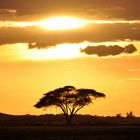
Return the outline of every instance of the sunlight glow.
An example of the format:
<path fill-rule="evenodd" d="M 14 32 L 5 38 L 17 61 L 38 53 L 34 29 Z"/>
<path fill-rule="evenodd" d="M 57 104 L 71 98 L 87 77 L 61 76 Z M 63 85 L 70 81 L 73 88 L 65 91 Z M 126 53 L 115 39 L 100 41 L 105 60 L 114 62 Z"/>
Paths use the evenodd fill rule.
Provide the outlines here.
<path fill-rule="evenodd" d="M 85 41 L 80 43 L 76 43 L 68 44 L 70 43 L 59 44 L 55 46 L 50 46 L 49 48 L 39 49 L 35 48 L 33 49 L 29 49 L 28 43 L 21 43 L 6 45 L 2 45 L 4 46 L 0 47 L 0 61 L 16 61 L 25 60 L 42 61 L 51 60 L 55 60 L 59 59 L 59 60 L 80 58 L 87 57 L 98 58 L 98 56 L 94 55 L 89 55 L 89 56 L 81 52 L 80 50 L 85 48 L 90 45 L 92 46 L 103 45 L 107 45 L 105 46 L 112 45 L 117 45 L 124 46 L 128 45 L 132 43 L 130 40 L 126 40 L 126 41 L 107 42 L 98 43 Z M 138 48 L 139 48 L 140 44 L 140 42 L 138 41 L 133 41 L 133 44 Z M 119 55 L 115 57 L 114 58 L 118 57 L 122 57 L 126 55 Z M 140 54 L 140 50 L 138 49 L 138 55 Z M 108 58 L 112 58 L 114 57 L 108 56 L 110 57 L 106 57 L 106 59 Z M 136 55 L 135 53 L 134 55 Z"/>
<path fill-rule="evenodd" d="M 92 20 L 77 18 L 79 17 L 67 16 L 56 16 L 54 17 L 46 18 L 46 19 L 38 21 L 0 21 L 0 28 L 5 27 L 20 27 L 24 28 L 25 27 L 29 27 L 33 26 L 40 27 L 47 30 L 65 30 L 76 29 L 84 27 L 88 25 L 89 24 L 95 24 L 93 25 L 100 24 L 135 24 L 140 23 L 140 20 L 98 20 L 92 19 Z"/>
<path fill-rule="evenodd" d="M 85 24 L 86 26 L 86 24 L 85 20 L 82 20 L 78 18 L 65 16 L 59 16 L 57 17 L 53 17 L 46 20 L 41 21 L 39 24 L 39 26 L 40 26 L 46 29 L 51 30 L 66 30 L 80 28 L 84 26 Z"/>
<path fill-rule="evenodd" d="M 1 29 L 3 27 L 22 27 L 23 28 L 24 27 L 37 26 L 37 22 L 25 22 L 11 21 L 0 21 L 0 25 Z"/>
<path fill-rule="evenodd" d="M 80 57 L 81 53 L 80 52 L 79 45 L 75 44 L 71 45 L 72 44 L 61 44 L 59 45 L 55 46 L 57 47 L 52 47 L 48 49 L 36 49 L 28 50 L 28 58 L 32 60 L 40 60 L 55 59 L 68 59 Z"/>

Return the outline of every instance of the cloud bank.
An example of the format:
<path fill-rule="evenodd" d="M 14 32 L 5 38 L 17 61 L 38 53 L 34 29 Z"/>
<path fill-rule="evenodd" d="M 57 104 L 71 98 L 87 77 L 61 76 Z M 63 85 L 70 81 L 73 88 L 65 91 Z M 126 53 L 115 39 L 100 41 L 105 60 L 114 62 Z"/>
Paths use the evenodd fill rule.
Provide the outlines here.
<path fill-rule="evenodd" d="M 48 43 L 44 45 L 46 46 L 55 45 L 65 43 L 79 43 L 84 41 L 95 42 L 99 42 L 112 41 L 129 39 L 132 40 L 140 40 L 140 24 L 134 23 L 135 24 L 118 23 L 116 24 L 90 24 L 84 28 L 79 29 L 75 30 L 65 31 L 50 31 L 38 28 L 39 27 L 27 27 L 23 28 L 15 27 L 4 27 L 0 28 L 0 45 L 6 44 L 19 43 L 27 43 L 42 42 L 46 42 Z M 40 48 L 38 45 L 34 45 L 33 47 Z M 44 47 L 45 46 L 41 45 L 41 48 Z M 31 46 L 29 47 L 30 48 L 31 48 Z"/>
<path fill-rule="evenodd" d="M 138 0 L 19 0 L 1 0 L 0 5 L 0 9 L 15 9 L 17 12 L 17 16 L 22 16 L 29 15 L 27 16 L 35 15 L 39 15 L 44 14 L 48 15 L 57 14 L 70 14 L 86 16 L 92 17 L 105 18 L 111 18 L 118 19 L 116 18 L 123 19 L 140 19 L 140 7 L 139 9 L 140 1 Z"/>
<path fill-rule="evenodd" d="M 128 45 L 124 47 L 123 47 L 116 45 L 104 46 L 106 45 L 92 46 L 88 46 L 84 49 L 81 49 L 81 53 L 82 52 L 89 55 L 96 55 L 100 57 L 112 55 L 113 56 L 119 55 L 124 53 L 127 54 L 131 54 L 135 52 L 136 51 L 137 51 L 136 47 L 132 44 L 131 44 L 129 45 Z"/>

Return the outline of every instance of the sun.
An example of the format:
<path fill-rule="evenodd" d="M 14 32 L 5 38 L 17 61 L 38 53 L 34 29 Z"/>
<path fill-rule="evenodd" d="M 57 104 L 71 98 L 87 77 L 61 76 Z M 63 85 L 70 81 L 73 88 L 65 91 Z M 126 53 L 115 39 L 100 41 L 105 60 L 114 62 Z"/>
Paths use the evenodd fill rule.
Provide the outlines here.
<path fill-rule="evenodd" d="M 80 28 L 86 25 L 86 22 L 85 21 L 75 17 L 63 16 L 58 16 L 56 17 L 52 17 L 45 20 L 43 20 L 39 22 L 39 26 L 45 29 L 50 30 L 67 30 Z"/>

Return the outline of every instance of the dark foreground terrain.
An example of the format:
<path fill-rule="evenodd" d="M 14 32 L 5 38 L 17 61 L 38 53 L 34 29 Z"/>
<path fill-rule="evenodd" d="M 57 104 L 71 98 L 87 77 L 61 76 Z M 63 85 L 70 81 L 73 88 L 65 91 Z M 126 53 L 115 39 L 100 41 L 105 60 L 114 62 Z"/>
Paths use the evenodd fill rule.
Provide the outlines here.
<path fill-rule="evenodd" d="M 0 117 L 0 140 L 140 140 L 140 118 L 138 117 L 102 117 L 86 115 L 77 115 L 73 120 L 73 122 L 72 126 L 66 126 L 65 123 L 63 115 L 42 115 L 38 116 L 26 115 L 21 115 L 21 116 L 2 114 L 1 112 Z"/>
<path fill-rule="evenodd" d="M 79 126 L 81 127 L 75 126 L 68 127 L 64 126 L 59 127 L 51 126 L 53 127 L 41 126 L 37 126 L 39 127 L 33 126 L 35 127 L 0 127 L 0 140 L 140 140 L 140 127 L 127 127 L 119 126 L 113 127 L 109 126 L 103 127 L 87 126 L 89 127 L 83 126 Z"/>

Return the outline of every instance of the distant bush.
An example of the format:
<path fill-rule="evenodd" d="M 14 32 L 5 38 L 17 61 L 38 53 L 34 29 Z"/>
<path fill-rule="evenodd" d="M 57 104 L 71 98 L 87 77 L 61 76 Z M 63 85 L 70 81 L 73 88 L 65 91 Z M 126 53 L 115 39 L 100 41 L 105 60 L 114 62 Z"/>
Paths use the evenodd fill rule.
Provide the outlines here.
<path fill-rule="evenodd" d="M 130 112 L 128 112 L 126 113 L 126 117 L 129 118 L 135 117 L 135 116 L 131 110 Z"/>
<path fill-rule="evenodd" d="M 121 113 L 117 113 L 119 114 L 116 114 L 116 117 L 123 117 Z"/>

